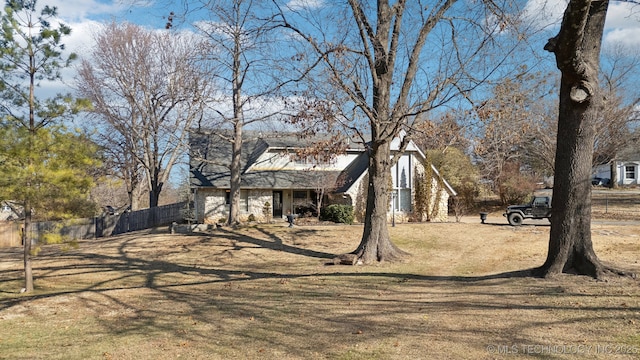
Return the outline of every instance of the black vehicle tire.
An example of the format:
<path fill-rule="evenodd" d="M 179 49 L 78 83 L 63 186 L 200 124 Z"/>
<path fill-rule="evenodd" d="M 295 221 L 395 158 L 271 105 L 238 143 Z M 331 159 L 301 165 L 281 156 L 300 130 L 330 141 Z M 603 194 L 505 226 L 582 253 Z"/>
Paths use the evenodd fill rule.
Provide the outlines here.
<path fill-rule="evenodd" d="M 508 215 L 508 221 L 510 225 L 514 226 L 518 226 L 522 224 L 523 222 L 523 216 L 518 213 L 512 213 Z"/>

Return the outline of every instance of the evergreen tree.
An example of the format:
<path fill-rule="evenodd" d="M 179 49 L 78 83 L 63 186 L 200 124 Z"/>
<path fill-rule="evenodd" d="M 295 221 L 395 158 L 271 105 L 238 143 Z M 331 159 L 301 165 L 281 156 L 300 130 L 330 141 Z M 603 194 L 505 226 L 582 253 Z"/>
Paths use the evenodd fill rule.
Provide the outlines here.
<path fill-rule="evenodd" d="M 0 188 L 0 199 L 19 202 L 24 209 L 24 229 L 23 233 L 25 284 L 26 291 L 33 290 L 30 229 L 33 215 L 39 216 L 51 211 L 63 214 L 74 207 L 69 204 L 82 198 L 90 183 L 84 170 L 93 165 L 92 148 L 87 142 L 81 141 L 77 134 L 68 133 L 59 124 L 66 116 L 76 113 L 85 105 L 84 101 L 74 99 L 69 95 L 58 94 L 53 97 L 40 99 L 34 94 L 42 81 L 61 81 L 61 69 L 68 67 L 76 57 L 75 53 L 63 56 L 64 44 L 60 41 L 72 31 L 69 27 L 57 21 L 57 8 L 48 6 L 38 7 L 36 0 L 7 0 L 2 15 L 0 37 L 0 119 L 2 139 L 12 139 L 11 144 L 5 141 L 0 150 L 0 170 L 4 175 Z"/>

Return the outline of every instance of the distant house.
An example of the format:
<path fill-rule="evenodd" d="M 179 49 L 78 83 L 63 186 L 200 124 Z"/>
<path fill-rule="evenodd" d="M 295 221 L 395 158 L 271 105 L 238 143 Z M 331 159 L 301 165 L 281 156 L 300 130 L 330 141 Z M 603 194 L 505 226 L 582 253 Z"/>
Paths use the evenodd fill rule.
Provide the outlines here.
<path fill-rule="evenodd" d="M 276 135 L 249 138 L 243 142 L 242 161 L 240 217 L 242 221 L 252 218 L 263 222 L 267 217 L 282 218 L 290 211 L 295 214 L 313 213 L 319 210 L 314 208 L 316 195 L 325 193 L 323 205 L 338 203 L 353 205 L 356 212 L 364 213 L 366 195 L 366 184 L 362 181 L 367 178 L 368 156 L 362 144 L 350 143 L 346 152 L 325 163 L 319 163 L 296 156 L 296 150 L 309 145 L 309 141 L 301 139 L 294 134 Z M 230 171 L 228 166 L 231 156 L 230 143 L 213 134 L 193 135 L 190 139 L 190 185 L 195 195 L 195 214 L 198 222 L 211 223 L 220 222 L 228 216 L 229 206 Z M 392 170 L 393 194 L 388 213 L 396 215 L 396 220 L 401 221 L 417 217 L 413 210 L 417 174 L 429 175 L 432 194 L 427 216 L 429 221 L 446 221 L 448 212 L 448 198 L 456 193 L 431 164 L 425 172 L 425 155 L 411 142 Z M 392 154 L 398 151 L 400 140 L 392 141 Z"/>
<path fill-rule="evenodd" d="M 21 207 L 6 201 L 0 201 L 0 221 L 12 221 L 19 220 L 23 218 L 22 212 L 23 212 Z"/>
<path fill-rule="evenodd" d="M 636 185 L 640 185 L 640 151 L 634 148 L 630 148 L 620 154 L 615 161 L 597 166 L 594 172 L 594 177 L 606 179 L 615 179 L 616 185 L 621 186 Z"/>

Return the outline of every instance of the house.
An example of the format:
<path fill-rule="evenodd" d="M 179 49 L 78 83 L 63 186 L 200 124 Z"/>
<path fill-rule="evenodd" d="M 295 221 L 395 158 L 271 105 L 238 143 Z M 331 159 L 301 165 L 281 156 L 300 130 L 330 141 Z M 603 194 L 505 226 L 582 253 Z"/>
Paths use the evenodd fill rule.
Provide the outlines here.
<path fill-rule="evenodd" d="M 349 142 L 345 152 L 325 162 L 319 162 L 297 156 L 296 150 L 309 146 L 311 141 L 302 139 L 294 134 L 271 134 L 268 136 L 248 137 L 243 143 L 241 160 L 242 166 L 240 201 L 240 219 L 245 221 L 251 218 L 260 221 L 282 218 L 289 212 L 301 215 L 318 212 L 315 206 L 317 197 L 322 197 L 322 204 L 346 204 L 354 206 L 357 218 L 363 216 L 366 196 L 366 181 L 368 165 L 368 156 L 362 143 Z M 190 136 L 190 185 L 194 194 L 196 220 L 202 223 L 214 223 L 226 221 L 229 209 L 230 179 L 229 162 L 231 158 L 231 145 L 214 133 Z M 388 213 L 396 217 L 396 221 L 425 218 L 413 212 L 417 174 L 429 175 L 433 196 L 429 197 L 428 221 L 446 221 L 448 212 L 448 198 L 457 194 L 433 166 L 425 167 L 425 156 L 412 141 L 392 170 L 393 194 Z M 397 153 L 401 141 L 397 139 L 391 143 L 392 153 Z"/>
<path fill-rule="evenodd" d="M 12 221 L 19 220 L 23 218 L 23 214 L 22 207 L 13 203 L 6 201 L 0 201 L 0 221 Z"/>
<path fill-rule="evenodd" d="M 609 163 L 600 165 L 595 168 L 594 173 L 594 178 L 611 179 L 615 179 L 616 185 L 621 186 L 640 185 L 640 151 L 633 148 L 629 148 L 621 152 L 615 160 Z"/>

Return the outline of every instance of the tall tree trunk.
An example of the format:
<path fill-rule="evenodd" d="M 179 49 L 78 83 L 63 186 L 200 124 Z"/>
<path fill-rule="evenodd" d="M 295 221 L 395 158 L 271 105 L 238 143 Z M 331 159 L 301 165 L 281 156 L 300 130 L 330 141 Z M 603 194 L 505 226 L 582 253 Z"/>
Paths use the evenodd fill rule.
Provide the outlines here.
<path fill-rule="evenodd" d="M 151 181 L 151 185 L 150 183 L 151 188 L 149 192 L 149 208 L 157 207 L 159 203 L 159 197 L 163 187 L 163 183 L 159 181 L 159 173 L 158 169 L 155 169 Z"/>
<path fill-rule="evenodd" d="M 236 32 L 234 35 L 234 43 L 232 73 L 232 84 L 233 122 L 234 132 L 232 140 L 232 156 L 230 168 L 230 202 L 228 225 L 234 225 L 239 223 L 240 188 L 241 184 L 241 152 L 243 140 L 242 133 L 244 122 L 242 93 L 243 79 L 242 64 L 241 59 L 243 52 L 242 38 L 240 33 Z M 234 3 L 237 10 L 240 10 L 240 4 Z"/>
<path fill-rule="evenodd" d="M 618 187 L 618 183 L 617 166 L 615 156 L 610 162 L 610 180 L 609 187 L 613 189 L 617 188 Z"/>
<path fill-rule="evenodd" d="M 25 285 L 26 292 L 30 292 L 34 290 L 33 274 L 32 269 L 32 241 L 31 237 L 32 217 L 32 213 L 30 209 L 31 204 L 26 201 L 24 210 L 25 212 L 24 224 L 24 228 L 22 233 L 22 237 L 24 254 L 24 263 Z"/>
<path fill-rule="evenodd" d="M 562 72 L 559 103 L 558 137 L 555 161 L 555 173 L 553 195 L 553 212 L 547 261 L 536 271 L 540 276 L 549 277 L 565 272 L 587 275 L 598 278 L 614 270 L 604 266 L 594 252 L 591 237 L 591 184 L 590 180 L 595 132 L 595 122 L 601 100 L 598 82 L 600 48 L 608 1 L 571 0 L 567 7 L 559 34 L 550 40 L 545 49 L 555 54 L 558 67 Z"/>
<path fill-rule="evenodd" d="M 232 142 L 232 156 L 230 170 L 230 203 L 228 223 L 230 225 L 234 225 L 239 223 L 240 190 L 241 182 L 241 164 L 242 134 L 242 124 L 237 122 L 234 131 L 234 139 Z"/>
<path fill-rule="evenodd" d="M 389 192 L 391 163 L 390 142 L 386 141 L 378 143 L 373 142 L 370 151 L 368 171 L 369 176 L 366 214 L 364 229 L 361 242 L 358 247 L 354 252 L 362 262 L 366 264 L 378 261 L 391 261 L 400 259 L 408 253 L 401 250 L 391 242 L 387 224 L 387 217 L 389 205 Z"/>
<path fill-rule="evenodd" d="M 553 210 L 548 257 L 543 267 L 546 276 L 563 272 L 575 272 L 599 277 L 601 265 L 593 250 L 591 239 L 591 162 L 595 132 L 594 121 L 598 111 L 589 104 L 576 104 L 570 99 L 571 85 L 563 75 L 560 93 L 560 104 L 558 132 L 558 140 L 555 161 L 555 174 L 553 194 Z"/>
<path fill-rule="evenodd" d="M 31 237 L 32 215 L 32 207 L 33 205 L 29 199 L 33 199 L 30 194 L 24 204 L 24 211 L 25 215 L 24 222 L 24 227 L 22 236 L 24 255 L 23 253 L 25 280 L 25 288 L 26 292 L 31 292 L 34 290 L 32 266 L 32 248 Z M 35 79 L 36 69 L 35 62 L 36 60 L 30 43 L 29 46 L 29 73 L 30 77 L 29 94 L 29 152 L 33 152 L 37 129 L 35 121 Z M 29 154 L 29 166 L 33 165 L 34 160 L 31 154 Z M 29 179 L 26 187 L 30 188 L 35 185 Z"/>

